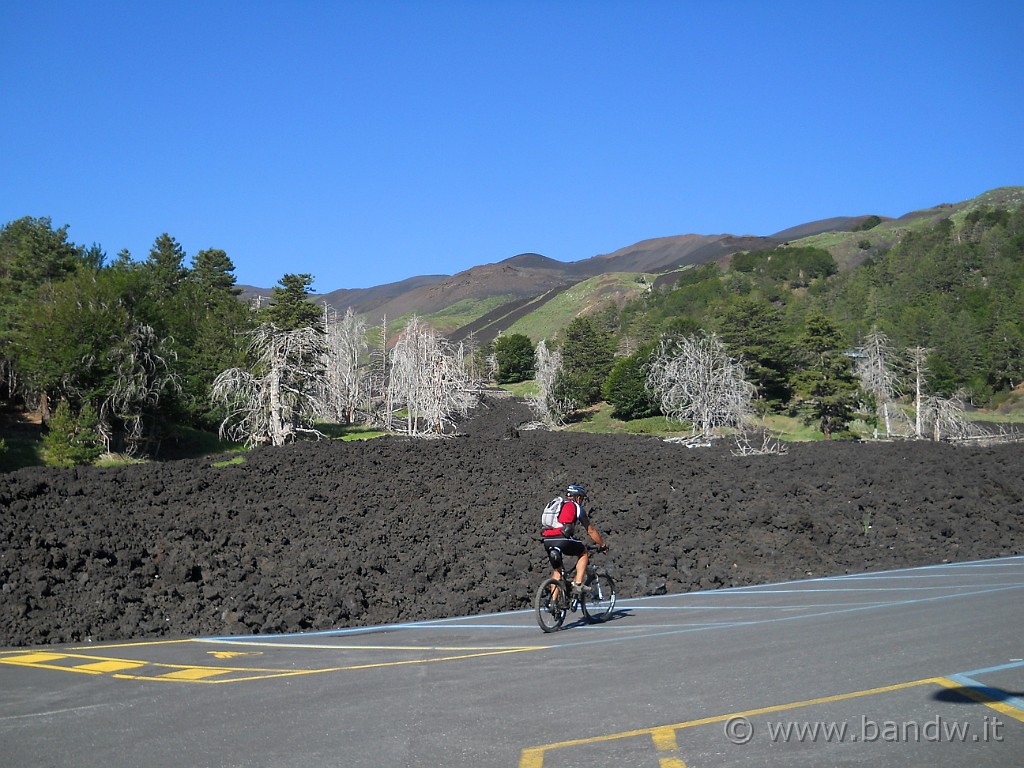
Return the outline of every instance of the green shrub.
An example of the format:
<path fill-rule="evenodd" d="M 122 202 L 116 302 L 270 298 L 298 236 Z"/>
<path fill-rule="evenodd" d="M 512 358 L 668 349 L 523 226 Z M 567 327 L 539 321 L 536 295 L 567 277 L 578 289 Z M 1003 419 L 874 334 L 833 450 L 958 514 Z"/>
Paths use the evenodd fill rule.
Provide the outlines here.
<path fill-rule="evenodd" d="M 50 419 L 48 432 L 43 436 L 43 455 L 45 463 L 50 466 L 68 467 L 95 463 L 103 451 L 103 445 L 98 433 L 98 417 L 91 405 L 86 404 L 77 416 L 73 415 L 68 402 L 63 399 Z"/>

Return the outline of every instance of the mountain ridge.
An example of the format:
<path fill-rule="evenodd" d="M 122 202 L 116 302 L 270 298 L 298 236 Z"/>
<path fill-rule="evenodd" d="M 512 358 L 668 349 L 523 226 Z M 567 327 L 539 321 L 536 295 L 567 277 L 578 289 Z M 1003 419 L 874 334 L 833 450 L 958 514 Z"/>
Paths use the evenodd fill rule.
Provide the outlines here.
<path fill-rule="evenodd" d="M 945 203 L 912 211 L 896 218 L 868 214 L 831 217 L 791 226 L 769 235 L 689 234 L 648 238 L 619 249 L 573 262 L 562 262 L 534 252 L 524 252 L 496 262 L 478 265 L 451 275 L 421 275 L 366 289 L 339 289 L 321 294 L 311 294 L 309 299 L 343 312 L 349 307 L 370 321 L 393 320 L 413 314 L 430 315 L 464 301 L 478 301 L 503 295 L 519 305 L 598 275 L 612 273 L 645 273 L 663 276 L 654 285 L 673 279 L 672 273 L 694 265 L 712 262 L 726 262 L 731 255 L 744 251 L 770 249 L 799 240 L 833 251 L 841 267 L 851 268 L 870 255 L 870 248 L 863 248 L 865 239 L 875 248 L 893 244 L 904 232 L 905 225 L 956 215 L 981 205 L 1024 205 L 1024 187 L 998 187 L 958 204 Z M 271 296 L 271 290 L 240 285 L 243 297 Z M 864 231 L 863 227 L 870 219 L 875 225 Z"/>

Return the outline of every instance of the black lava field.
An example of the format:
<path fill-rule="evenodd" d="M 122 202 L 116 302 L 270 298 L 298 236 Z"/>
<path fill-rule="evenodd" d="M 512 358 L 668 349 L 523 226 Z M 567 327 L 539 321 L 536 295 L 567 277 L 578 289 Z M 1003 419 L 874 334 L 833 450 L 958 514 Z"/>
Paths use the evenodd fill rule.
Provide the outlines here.
<path fill-rule="evenodd" d="M 539 513 L 545 502 L 573 481 L 591 489 L 592 518 L 611 546 L 606 561 L 624 597 L 725 587 L 1018 554 L 1024 551 L 1024 449 L 1019 445 L 961 447 L 925 442 L 792 444 L 785 455 L 735 455 L 736 444 L 725 438 L 709 448 L 691 448 L 653 438 L 514 429 L 533 418 L 523 402 L 489 396 L 451 439 L 388 437 L 362 442 L 321 441 L 254 450 L 241 463 L 215 468 L 213 459 L 194 459 L 111 468 L 21 470 L 0 476 L 0 646 L 184 636 L 293 632 L 502 611 L 527 607 L 548 566 L 539 539 Z"/>

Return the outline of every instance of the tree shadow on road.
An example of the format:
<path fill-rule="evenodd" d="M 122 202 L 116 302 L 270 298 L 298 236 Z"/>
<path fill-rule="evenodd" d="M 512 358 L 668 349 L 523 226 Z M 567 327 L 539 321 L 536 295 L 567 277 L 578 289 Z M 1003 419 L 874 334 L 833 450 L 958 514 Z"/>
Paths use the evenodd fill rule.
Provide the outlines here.
<path fill-rule="evenodd" d="M 1011 692 L 980 685 L 978 686 L 962 686 L 954 688 L 944 688 L 934 694 L 932 698 L 938 701 L 953 703 L 988 704 L 995 702 L 1007 702 L 1015 704 L 1014 699 L 1019 700 L 1024 697 L 1024 692 Z"/>

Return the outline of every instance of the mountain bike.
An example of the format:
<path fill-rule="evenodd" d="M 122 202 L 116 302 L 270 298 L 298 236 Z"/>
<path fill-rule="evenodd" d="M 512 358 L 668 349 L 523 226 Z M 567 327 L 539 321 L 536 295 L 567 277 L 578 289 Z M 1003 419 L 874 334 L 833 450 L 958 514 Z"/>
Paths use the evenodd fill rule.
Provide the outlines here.
<path fill-rule="evenodd" d="M 561 550 L 553 548 L 548 552 L 552 566 L 560 571 L 561 578 L 548 577 L 537 590 L 534 603 L 538 625 L 545 633 L 557 631 L 562 625 L 568 613 L 580 610 L 586 623 L 594 623 L 604 621 L 610 617 L 615 607 L 615 587 L 613 578 L 605 571 L 597 569 L 592 560 L 588 563 L 585 581 L 579 594 L 573 594 L 571 580 L 566 578 L 567 568 L 563 567 Z M 588 546 L 587 550 L 591 556 L 600 551 L 595 547 Z"/>

